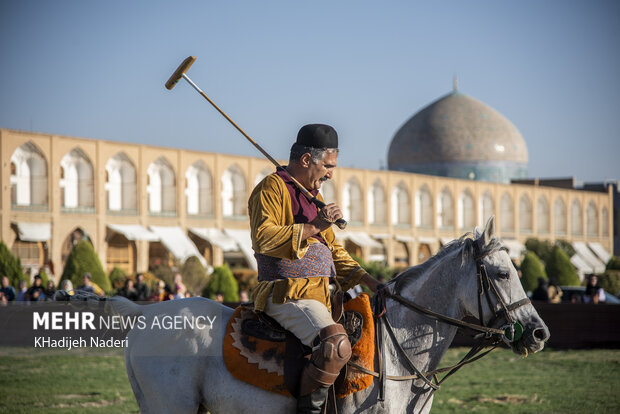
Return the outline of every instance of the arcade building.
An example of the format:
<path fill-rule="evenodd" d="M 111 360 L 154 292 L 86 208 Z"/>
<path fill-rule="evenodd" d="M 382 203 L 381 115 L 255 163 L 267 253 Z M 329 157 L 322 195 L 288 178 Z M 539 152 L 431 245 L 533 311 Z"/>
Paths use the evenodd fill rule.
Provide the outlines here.
<path fill-rule="evenodd" d="M 207 268 L 227 262 L 232 266 L 256 268 L 250 241 L 247 200 L 254 185 L 275 169 L 266 159 L 4 129 L 0 129 L 0 146 L 2 195 L 0 199 L 0 236 L 32 276 L 45 267 L 59 279 L 72 246 L 80 240 L 90 241 L 107 271 L 119 266 L 128 274 L 145 271 L 158 264 L 182 263 L 190 256 L 198 256 Z M 529 237 L 553 241 L 561 238 L 573 244 L 577 253 L 570 259 L 581 274 L 602 271 L 614 248 L 613 215 L 617 187 L 609 186 L 588 191 L 567 186 L 554 186 L 542 180 L 527 180 L 528 153 L 525 141 L 515 126 L 495 109 L 455 90 L 427 106 L 405 122 L 389 143 L 388 170 L 338 168 L 332 180 L 323 183 L 321 191 L 326 201 L 339 203 L 349 224 L 345 232 L 337 230 L 337 236 L 348 250 L 368 261 L 379 261 L 398 268 L 422 263 L 451 240 L 484 225 L 491 214 L 496 216 L 497 233 L 517 261 Z"/>

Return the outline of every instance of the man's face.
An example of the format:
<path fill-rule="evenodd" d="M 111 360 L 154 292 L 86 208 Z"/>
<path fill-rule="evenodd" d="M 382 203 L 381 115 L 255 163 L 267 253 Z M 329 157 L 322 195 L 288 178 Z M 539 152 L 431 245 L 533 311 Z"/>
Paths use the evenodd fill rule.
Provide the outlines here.
<path fill-rule="evenodd" d="M 303 183 L 307 189 L 311 191 L 320 189 L 322 183 L 328 179 L 332 179 L 333 172 L 337 165 L 337 159 L 338 153 L 334 151 L 335 152 L 326 152 L 323 159 L 316 164 L 310 159 L 308 166 L 305 183 Z"/>
<path fill-rule="evenodd" d="M 8 287 L 9 283 L 9 281 L 8 277 L 4 276 L 3 278 L 2 276 L 2 287 L 4 288 Z"/>

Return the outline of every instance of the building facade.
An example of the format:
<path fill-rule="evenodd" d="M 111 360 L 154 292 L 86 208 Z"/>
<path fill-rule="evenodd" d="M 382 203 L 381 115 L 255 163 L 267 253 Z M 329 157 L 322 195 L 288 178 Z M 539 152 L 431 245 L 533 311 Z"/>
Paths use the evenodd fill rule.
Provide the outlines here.
<path fill-rule="evenodd" d="M 227 263 L 255 267 L 249 234 L 247 200 L 254 185 L 275 168 L 265 159 L 1 129 L 0 142 L 2 196 L 0 200 L 0 236 L 32 274 L 47 266 L 58 280 L 73 244 L 82 239 L 90 241 L 107 271 L 118 265 L 128 273 L 142 272 L 158 264 L 171 264 L 197 254 L 207 267 Z M 613 198 L 611 189 L 606 193 L 459 179 L 392 171 L 365 170 L 338 167 L 333 179 L 324 183 L 321 190 L 326 201 L 340 204 L 349 225 L 345 231 L 337 231 L 337 236 L 349 251 L 367 260 L 385 261 L 390 266 L 408 266 L 423 262 L 447 242 L 484 225 L 491 215 L 495 215 L 498 235 L 517 258 L 526 239 L 532 237 L 550 240 L 562 239 L 588 247 L 590 252 L 613 252 Z"/>

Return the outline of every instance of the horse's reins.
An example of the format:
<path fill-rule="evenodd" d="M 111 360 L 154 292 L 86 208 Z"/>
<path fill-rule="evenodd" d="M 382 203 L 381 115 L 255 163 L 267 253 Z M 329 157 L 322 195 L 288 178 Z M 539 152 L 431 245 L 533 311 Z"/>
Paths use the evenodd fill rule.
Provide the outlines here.
<path fill-rule="evenodd" d="M 427 397 L 421 410 L 423 410 L 430 398 L 445 380 L 463 366 L 480 359 L 495 349 L 501 340 L 509 342 L 517 340 L 515 333 L 515 325 L 519 324 L 511 316 L 510 312 L 531 303 L 527 297 L 516 302 L 506 305 L 489 275 L 483 262 L 484 255 L 480 250 L 479 246 L 474 241 L 473 245 L 477 271 L 479 324 L 470 323 L 440 314 L 417 304 L 390 290 L 388 285 L 381 285 L 373 298 L 377 349 L 378 373 L 349 360 L 348 365 L 360 371 L 378 378 L 379 386 L 378 401 L 385 401 L 385 380 L 404 381 L 420 379 L 432 390 Z M 461 328 L 469 329 L 479 332 L 476 338 L 481 339 L 457 364 L 422 373 L 415 366 L 402 347 L 398 342 L 388 318 L 385 303 L 388 297 L 406 307 L 436 320 Z M 397 352 L 401 354 L 412 374 L 403 376 L 388 375 L 385 370 L 385 361 L 382 330 L 384 326 L 388 333 Z M 494 314 L 487 327 L 484 322 L 482 308 L 482 296 L 485 297 L 490 310 L 495 309 L 490 297 L 491 291 L 495 296 L 500 307 Z M 492 328 L 491 325 L 503 314 L 508 323 L 502 329 Z M 439 379 L 437 374 L 448 372 L 443 378 Z M 481 353 L 487 346 L 492 346 L 489 350 Z M 506 332 L 510 330 L 510 338 Z"/>

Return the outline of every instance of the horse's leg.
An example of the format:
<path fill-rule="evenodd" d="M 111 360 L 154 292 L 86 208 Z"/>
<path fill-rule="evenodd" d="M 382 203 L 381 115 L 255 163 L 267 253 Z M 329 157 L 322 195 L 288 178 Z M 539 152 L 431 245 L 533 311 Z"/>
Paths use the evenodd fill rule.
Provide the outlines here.
<path fill-rule="evenodd" d="M 130 383 L 141 413 L 144 413 L 148 411 L 148 407 L 146 406 L 145 399 L 144 395 L 138 382 L 133 369 L 133 366 L 130 359 L 128 349 L 125 352 L 125 361 L 126 369 L 128 377 Z"/>

